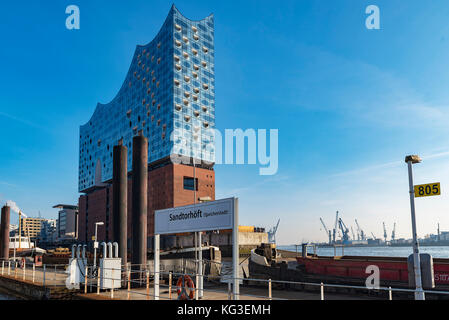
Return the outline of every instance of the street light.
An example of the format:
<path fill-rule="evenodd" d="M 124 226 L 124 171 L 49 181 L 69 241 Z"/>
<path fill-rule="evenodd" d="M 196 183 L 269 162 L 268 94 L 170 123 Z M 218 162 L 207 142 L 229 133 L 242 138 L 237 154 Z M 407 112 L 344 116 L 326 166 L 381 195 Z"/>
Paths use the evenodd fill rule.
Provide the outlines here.
<path fill-rule="evenodd" d="M 96 266 L 96 249 L 98 248 L 97 235 L 97 229 L 98 225 L 104 225 L 104 222 L 96 222 L 95 225 L 95 232 L 94 249 L 94 270 Z"/>
<path fill-rule="evenodd" d="M 414 190 L 412 164 L 421 163 L 421 158 L 417 155 L 410 155 L 405 157 L 405 161 L 408 165 L 409 184 L 410 194 L 411 216 L 412 222 L 413 244 L 414 270 L 416 290 L 415 293 L 415 300 L 425 300 L 425 295 L 422 286 L 421 271 L 420 262 L 419 247 L 417 238 L 416 223 L 415 215 Z"/>

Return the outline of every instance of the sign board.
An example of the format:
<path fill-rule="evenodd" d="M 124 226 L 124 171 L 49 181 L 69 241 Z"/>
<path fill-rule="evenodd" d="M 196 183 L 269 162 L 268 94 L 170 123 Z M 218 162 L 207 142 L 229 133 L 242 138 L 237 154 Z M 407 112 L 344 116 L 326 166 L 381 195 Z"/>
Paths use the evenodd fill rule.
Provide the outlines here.
<path fill-rule="evenodd" d="M 422 197 L 434 196 L 441 195 L 441 192 L 440 183 L 433 183 L 429 184 L 419 185 L 414 186 L 414 188 L 415 198 Z"/>
<path fill-rule="evenodd" d="M 229 229 L 233 229 L 235 204 L 235 197 L 226 199 L 202 203 L 186 206 L 155 211 L 155 234 L 169 234 L 189 232 L 205 231 Z"/>
<path fill-rule="evenodd" d="M 92 236 L 92 241 L 95 241 L 96 240 L 95 236 Z"/>

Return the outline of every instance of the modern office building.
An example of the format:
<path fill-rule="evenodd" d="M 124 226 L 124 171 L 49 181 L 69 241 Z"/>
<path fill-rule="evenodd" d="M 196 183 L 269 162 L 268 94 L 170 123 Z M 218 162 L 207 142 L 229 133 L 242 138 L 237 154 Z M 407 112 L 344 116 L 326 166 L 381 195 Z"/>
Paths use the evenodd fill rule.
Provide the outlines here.
<path fill-rule="evenodd" d="M 111 240 L 112 232 L 112 177 L 113 147 L 121 142 L 128 150 L 127 165 L 129 173 L 128 190 L 128 199 L 131 200 L 132 158 L 132 138 L 140 133 L 148 138 L 148 235 L 152 235 L 154 228 L 154 210 L 191 204 L 201 198 L 215 200 L 215 175 L 213 169 L 215 158 L 214 142 L 215 114 L 214 45 L 214 19 L 212 14 L 203 20 L 195 21 L 187 19 L 173 6 L 159 32 L 153 40 L 145 45 L 137 46 L 124 82 L 115 98 L 109 104 L 98 104 L 91 119 L 80 128 L 79 165 L 79 190 L 82 194 L 79 199 L 79 240 L 89 242 L 95 231 L 95 222 L 105 222 L 104 226 L 98 228 L 98 240 Z M 131 201 L 128 201 L 128 230 L 131 224 Z M 198 189 L 194 191 L 194 180 Z"/>
<path fill-rule="evenodd" d="M 58 217 L 56 229 L 57 229 L 57 240 L 73 240 L 78 238 L 78 206 L 62 204 L 59 204 L 52 207 L 60 209 L 58 213 Z"/>

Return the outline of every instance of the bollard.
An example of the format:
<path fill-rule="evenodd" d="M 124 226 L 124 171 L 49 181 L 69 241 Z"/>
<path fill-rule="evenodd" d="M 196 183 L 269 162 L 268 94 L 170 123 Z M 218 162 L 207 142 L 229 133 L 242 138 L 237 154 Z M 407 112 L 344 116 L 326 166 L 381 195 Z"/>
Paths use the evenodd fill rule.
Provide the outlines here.
<path fill-rule="evenodd" d="M 101 268 L 99 267 L 98 266 L 97 282 L 97 295 L 101 294 L 100 293 L 100 280 Z"/>
<path fill-rule="evenodd" d="M 171 301 L 172 297 L 172 291 L 171 293 L 172 289 L 172 272 L 169 272 L 169 298 Z"/>
<path fill-rule="evenodd" d="M 131 284 L 130 280 L 131 274 L 130 270 L 128 270 L 127 279 L 127 300 L 130 300 L 130 294 Z"/>
<path fill-rule="evenodd" d="M 146 273 L 146 289 L 147 295 L 147 299 L 148 301 L 150 296 L 149 287 L 149 270 L 147 270 Z"/>
<path fill-rule="evenodd" d="M 269 279 L 268 284 L 268 294 L 269 300 L 272 300 L 272 281 L 273 280 Z"/>
<path fill-rule="evenodd" d="M 232 291 L 231 282 L 228 282 L 228 300 L 232 300 Z"/>
<path fill-rule="evenodd" d="M 33 266 L 32 279 L 33 284 L 35 281 L 35 263 L 33 263 Z"/>
<path fill-rule="evenodd" d="M 88 276 L 87 278 L 88 272 L 88 266 L 86 266 L 85 269 L 85 282 L 84 289 L 84 293 L 87 294 L 87 282 Z"/>
<path fill-rule="evenodd" d="M 389 299 L 391 302 L 392 298 L 392 290 L 390 286 L 389 288 Z"/>
<path fill-rule="evenodd" d="M 320 289 L 321 293 L 321 300 L 324 300 L 324 286 L 322 282 L 321 283 L 321 289 L 320 287 L 321 291 Z"/>
<path fill-rule="evenodd" d="M 43 268 L 43 285 L 45 288 L 46 273 L 46 266 L 44 263 Z"/>

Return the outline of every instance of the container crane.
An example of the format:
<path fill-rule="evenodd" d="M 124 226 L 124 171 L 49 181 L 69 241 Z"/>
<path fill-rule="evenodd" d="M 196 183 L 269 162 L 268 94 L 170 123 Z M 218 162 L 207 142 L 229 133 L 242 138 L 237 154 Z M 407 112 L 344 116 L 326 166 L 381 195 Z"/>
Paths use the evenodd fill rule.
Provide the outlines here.
<path fill-rule="evenodd" d="M 387 242 L 387 232 L 385 224 L 385 222 L 383 222 L 384 237 L 384 241 Z"/>
<path fill-rule="evenodd" d="M 326 232 L 327 237 L 328 235 L 329 244 L 333 243 L 332 242 L 332 235 L 330 230 L 328 230 L 322 218 L 320 218 L 320 220 Z"/>
<path fill-rule="evenodd" d="M 336 212 L 336 216 L 335 225 L 333 231 L 333 242 L 335 245 L 336 241 L 336 238 L 338 230 L 338 211 Z"/>
<path fill-rule="evenodd" d="M 391 240 L 394 241 L 395 239 L 395 233 L 396 227 L 396 223 L 394 223 L 393 232 L 392 230 Z"/>
<path fill-rule="evenodd" d="M 361 228 L 359 224 L 358 223 L 357 219 L 355 219 L 355 222 L 357 226 L 357 229 L 359 237 L 360 237 L 359 240 L 366 240 L 366 236 L 364 232 Z"/>
<path fill-rule="evenodd" d="M 268 236 L 268 241 L 271 243 L 276 243 L 276 240 L 275 236 L 280 222 L 280 219 L 278 219 L 277 225 L 273 227 L 267 232 Z"/>
<path fill-rule="evenodd" d="M 371 234 L 373 238 L 373 240 L 376 240 L 376 237 L 373 233 L 372 231 Z"/>
<path fill-rule="evenodd" d="M 349 242 L 349 238 L 348 233 L 349 235 L 349 230 L 344 223 L 340 217 L 339 219 L 339 226 L 342 233 L 342 241 L 344 244 Z"/>
<path fill-rule="evenodd" d="M 352 225 L 351 227 L 352 239 L 355 240 L 355 236 L 354 231 Z"/>

